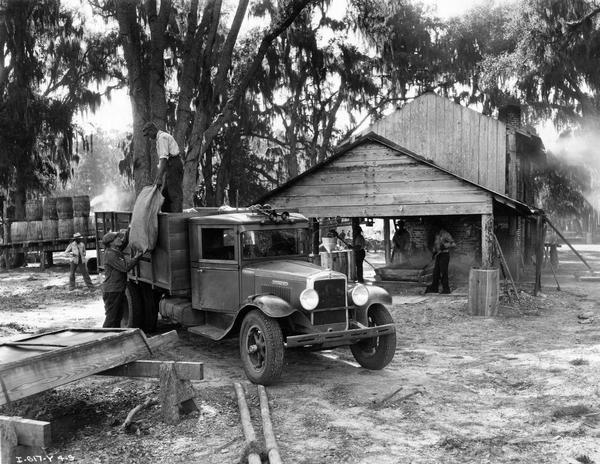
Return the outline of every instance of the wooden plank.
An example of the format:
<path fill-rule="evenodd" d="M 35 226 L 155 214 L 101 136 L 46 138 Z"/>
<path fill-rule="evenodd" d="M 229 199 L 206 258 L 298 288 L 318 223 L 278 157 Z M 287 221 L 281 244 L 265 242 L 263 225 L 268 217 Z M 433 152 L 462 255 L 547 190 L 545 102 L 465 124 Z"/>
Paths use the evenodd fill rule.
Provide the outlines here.
<path fill-rule="evenodd" d="M 347 205 L 342 207 L 334 205 L 319 206 L 309 205 L 298 208 L 300 213 L 308 217 L 333 217 L 337 216 L 346 217 L 368 217 L 405 216 L 429 216 L 452 215 L 488 214 L 493 211 L 491 200 L 487 203 L 453 204 L 446 204 L 404 205 L 396 204 L 380 206 L 366 206 L 363 204 Z M 285 208 L 285 206 L 276 206 Z"/>
<path fill-rule="evenodd" d="M 486 201 L 488 195 L 484 192 L 465 192 L 458 190 L 447 190 L 449 191 L 429 192 L 425 191 L 421 192 L 390 194 L 379 194 L 378 192 L 370 191 L 357 192 L 353 194 L 337 195 L 336 194 L 307 196 L 308 195 L 279 196 L 279 202 L 289 207 L 300 207 L 313 205 L 318 206 L 336 205 L 341 207 L 346 205 L 361 204 L 367 206 L 378 206 L 398 204 L 409 205 L 416 205 L 441 203 L 450 204 L 475 203 Z"/>
<path fill-rule="evenodd" d="M 104 370 L 135 360 L 141 356 L 152 354 L 151 349 L 143 332 L 137 329 L 95 329 L 88 332 L 104 332 L 105 336 L 72 346 L 44 352 L 32 357 L 23 358 L 10 363 L 0 364 L 0 379 L 2 383 L 2 394 L 0 398 L 0 405 L 36 394 L 52 388 L 72 382 Z M 35 343 L 43 336 L 59 333 L 55 332 L 50 334 L 44 334 L 28 339 Z M 73 332 L 83 332 L 82 330 L 68 329 Z M 100 333 L 93 335 L 100 337 Z"/>
<path fill-rule="evenodd" d="M 19 417 L 0 416 L 0 425 L 12 426 L 16 434 L 18 445 L 27 446 L 49 447 L 52 441 L 51 430 L 51 423 L 49 422 L 26 419 Z"/>
<path fill-rule="evenodd" d="M 160 375 L 160 367 L 165 361 L 151 360 L 138 360 L 133 362 L 104 371 L 98 373 L 98 375 L 134 377 L 143 377 L 158 378 Z M 177 377 L 182 380 L 203 380 L 203 362 L 174 362 L 174 367 Z"/>
<path fill-rule="evenodd" d="M 499 299 L 499 274 L 498 269 L 483 269 L 471 268 L 469 275 L 469 285 L 468 306 L 470 315 L 483 316 L 494 316 L 497 314 Z"/>
<path fill-rule="evenodd" d="M 376 192 L 379 194 L 416 194 L 420 192 L 424 192 L 428 193 L 439 192 L 443 194 L 454 192 L 469 193 L 477 195 L 486 195 L 486 193 L 477 187 L 447 176 L 446 178 L 425 180 L 421 179 L 416 179 L 399 182 L 395 181 L 366 180 L 359 183 L 354 183 L 349 181 L 345 183 L 340 179 L 333 179 L 328 182 L 307 185 L 303 184 L 293 186 L 284 196 L 290 197 L 297 196 L 345 195 L 352 194 Z M 175 264 L 179 260 L 173 259 L 171 263 Z"/>

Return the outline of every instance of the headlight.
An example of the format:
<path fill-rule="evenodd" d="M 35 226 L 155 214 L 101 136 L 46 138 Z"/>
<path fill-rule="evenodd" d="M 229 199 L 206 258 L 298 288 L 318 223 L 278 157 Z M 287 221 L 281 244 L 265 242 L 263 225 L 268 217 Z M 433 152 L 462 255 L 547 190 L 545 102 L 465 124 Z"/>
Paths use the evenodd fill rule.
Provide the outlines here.
<path fill-rule="evenodd" d="M 369 298 L 369 293 L 367 288 L 363 285 L 356 285 L 353 289 L 351 293 L 352 300 L 355 305 L 359 306 L 363 306 L 368 302 Z"/>
<path fill-rule="evenodd" d="M 308 310 L 312 310 L 316 308 L 319 302 L 319 297 L 317 292 L 313 289 L 309 288 L 304 290 L 300 295 L 299 299 L 301 304 L 304 309 Z"/>

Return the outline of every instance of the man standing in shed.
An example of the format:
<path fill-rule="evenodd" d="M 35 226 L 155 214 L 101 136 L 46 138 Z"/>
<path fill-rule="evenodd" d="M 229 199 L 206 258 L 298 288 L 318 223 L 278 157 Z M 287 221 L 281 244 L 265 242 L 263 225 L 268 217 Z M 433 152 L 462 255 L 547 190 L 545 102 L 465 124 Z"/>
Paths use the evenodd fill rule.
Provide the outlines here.
<path fill-rule="evenodd" d="M 161 188 L 162 186 L 162 193 L 165 198 L 161 211 L 165 212 L 182 212 L 183 206 L 183 192 L 182 188 L 183 174 L 183 164 L 178 145 L 174 138 L 168 133 L 158 129 L 155 123 L 149 122 L 144 125 L 143 130 L 144 136 L 156 141 L 156 150 L 159 158 L 159 162 L 154 184 Z"/>
<path fill-rule="evenodd" d="M 453 237 L 443 227 L 439 226 L 439 229 L 435 236 L 433 247 L 434 258 L 435 260 L 431 285 L 427 287 L 425 293 L 438 292 L 440 280 L 442 284 L 442 294 L 450 294 L 448 271 L 449 265 L 450 249 L 456 247 Z"/>

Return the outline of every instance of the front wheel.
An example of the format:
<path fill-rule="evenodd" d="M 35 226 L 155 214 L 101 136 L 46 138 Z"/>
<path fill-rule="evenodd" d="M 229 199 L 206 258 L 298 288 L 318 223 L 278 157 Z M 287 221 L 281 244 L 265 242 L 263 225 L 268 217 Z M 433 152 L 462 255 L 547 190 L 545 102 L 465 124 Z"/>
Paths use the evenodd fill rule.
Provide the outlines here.
<path fill-rule="evenodd" d="M 278 322 L 257 310 L 251 310 L 244 318 L 241 325 L 239 344 L 242 363 L 247 376 L 255 384 L 268 385 L 276 381 L 280 376 L 283 368 L 284 354 L 283 335 Z"/>
<path fill-rule="evenodd" d="M 355 359 L 362 367 L 372 370 L 378 370 L 382 369 L 390 363 L 394 356 L 396 348 L 396 334 L 392 333 L 378 337 L 363 340 L 350 346 L 351 351 Z M 373 306 L 368 309 L 368 323 L 369 327 L 373 327 L 387 324 L 394 323 L 392 318 L 387 309 L 383 306 Z"/>

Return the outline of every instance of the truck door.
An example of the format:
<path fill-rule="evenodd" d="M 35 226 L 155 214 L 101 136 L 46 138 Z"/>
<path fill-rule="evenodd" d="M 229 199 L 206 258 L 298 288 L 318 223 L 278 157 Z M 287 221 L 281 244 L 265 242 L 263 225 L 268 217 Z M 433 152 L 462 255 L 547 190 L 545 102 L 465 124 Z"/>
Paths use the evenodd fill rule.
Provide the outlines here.
<path fill-rule="evenodd" d="M 233 227 L 197 225 L 192 225 L 190 231 L 191 251 L 192 307 L 196 309 L 236 313 L 240 305 L 239 287 L 239 251 L 237 236 Z"/>

